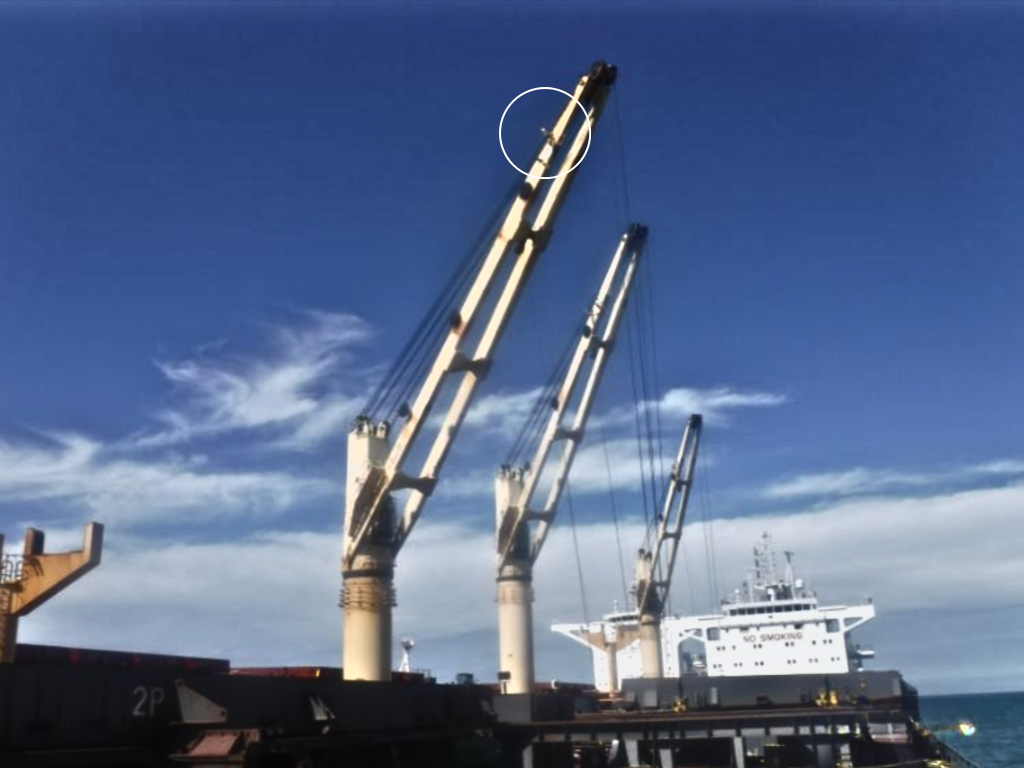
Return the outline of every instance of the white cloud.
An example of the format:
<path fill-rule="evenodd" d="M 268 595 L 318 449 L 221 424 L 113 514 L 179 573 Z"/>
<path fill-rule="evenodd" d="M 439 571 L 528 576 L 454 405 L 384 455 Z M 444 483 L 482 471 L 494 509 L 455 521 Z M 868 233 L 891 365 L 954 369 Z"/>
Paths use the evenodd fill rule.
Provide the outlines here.
<path fill-rule="evenodd" d="M 497 431 L 511 436 L 517 434 L 525 423 L 533 409 L 540 394 L 540 387 L 520 392 L 501 392 L 477 398 L 468 411 L 463 423 L 464 427 Z M 544 416 L 551 412 L 547 411 Z"/>
<path fill-rule="evenodd" d="M 725 386 L 702 389 L 681 387 L 669 390 L 656 402 L 648 401 L 640 405 L 641 410 L 657 408 L 662 416 L 674 421 L 684 419 L 693 414 L 702 414 L 706 423 L 720 426 L 729 424 L 734 410 L 777 407 L 788 403 L 787 395 L 762 392 L 744 392 Z M 621 406 L 612 409 L 606 414 L 591 419 L 591 423 L 609 427 L 624 426 L 634 423 L 635 409 L 631 406 Z"/>
<path fill-rule="evenodd" d="M 581 446 L 574 462 L 570 478 L 573 492 L 588 493 L 608 492 L 609 488 L 638 490 L 643 479 L 647 456 L 640 457 L 635 439 L 617 439 L 598 442 L 599 436 L 594 434 L 595 442 L 586 442 Z M 659 486 L 663 483 L 659 480 Z"/>
<path fill-rule="evenodd" d="M 1024 508 L 1024 485 L 930 494 L 924 497 L 851 500 L 818 509 L 715 521 L 713 534 L 719 590 L 724 593 L 739 585 L 751 563 L 751 549 L 765 529 L 773 534 L 778 550 L 794 550 L 797 574 L 807 579 L 825 604 L 853 603 L 873 596 L 881 624 L 891 612 L 922 611 L 915 628 L 919 638 L 927 635 L 930 619 L 945 619 L 958 612 L 1019 605 L 1024 563 L 1018 556 L 1020 510 Z M 458 637 L 489 637 L 495 629 L 493 536 L 490 532 L 426 518 L 399 557 L 399 607 L 396 613 L 396 630 L 421 638 L 418 661 L 433 668 L 459 664 Z M 568 516 L 561 513 L 535 570 L 535 619 L 539 676 L 567 676 L 566 668 L 589 670 L 589 658 L 562 640 L 546 638 L 550 623 L 583 620 L 575 552 Z M 584 524 L 578 520 L 577 530 L 590 619 L 624 602 L 616 532 L 611 522 Z M 711 595 L 705 555 L 705 527 L 696 508 L 691 511 L 675 576 L 673 604 L 676 611 L 708 611 L 721 595 Z M 631 578 L 633 553 L 643 540 L 644 526 L 634 518 L 619 525 L 626 581 Z M 992 659 L 968 665 L 958 661 L 961 673 L 981 677 L 987 664 L 1010 663 L 1011 658 Z M 933 668 L 915 667 L 913 655 L 896 659 L 905 673 L 918 680 Z M 880 645 L 878 668 L 893 668 L 894 658 Z M 967 618 L 961 620 L 966 633 L 975 631 Z M 482 670 L 493 679 L 492 665 Z"/>
<path fill-rule="evenodd" d="M 602 414 L 593 414 L 588 422 L 587 435 L 575 460 L 570 479 L 573 489 L 582 493 L 601 493 L 610 489 L 638 489 L 650 461 L 645 447 L 641 458 L 635 437 L 618 437 L 627 429 L 632 432 L 634 409 L 630 406 L 617 406 Z M 705 390 L 678 388 L 670 390 L 659 402 L 661 414 L 673 423 L 671 434 L 675 436 L 689 414 L 700 413 L 720 425 L 728 420 L 731 411 L 744 408 L 775 407 L 787 402 L 786 396 L 767 393 L 743 393 L 724 386 Z M 525 424 L 540 390 L 533 389 L 528 391 L 499 393 L 480 399 L 470 411 L 465 422 L 466 426 L 499 431 L 511 437 Z M 456 497 L 468 497 L 493 494 L 494 472 L 489 469 L 475 471 L 445 480 L 439 490 Z M 668 447 L 669 454 L 655 458 L 656 481 L 660 489 L 675 452 L 675 442 Z M 494 455 L 495 465 L 503 457 Z M 470 442 L 473 436 L 467 436 L 462 442 Z"/>
<path fill-rule="evenodd" d="M 30 642 L 229 658 L 237 664 L 311 664 L 340 665 L 341 631 L 340 610 L 336 607 L 340 582 L 338 567 L 340 538 L 313 532 L 273 532 L 228 542 L 204 543 L 164 543 L 115 535 L 108 529 L 101 567 L 22 623 L 20 640 Z"/>
<path fill-rule="evenodd" d="M 786 499 L 817 496 L 847 496 L 881 492 L 892 489 L 934 486 L 944 483 L 964 482 L 980 476 L 1012 476 L 1024 474 L 1024 462 L 1013 460 L 1000 460 L 941 472 L 925 473 L 916 473 L 858 468 L 836 472 L 805 474 L 767 486 L 762 492 L 763 497 L 771 499 Z"/>
<path fill-rule="evenodd" d="M 1010 476 L 1024 474 L 1024 461 L 1018 460 L 997 460 L 968 467 L 966 471 L 971 474 L 984 475 L 999 475 Z"/>
<path fill-rule="evenodd" d="M 304 450 L 333 441 L 344 445 L 353 420 L 358 416 L 363 403 L 362 398 L 351 398 L 341 394 L 326 396 L 320 399 L 313 411 L 293 424 L 291 429 L 274 441 L 274 445 L 284 448 Z"/>
<path fill-rule="evenodd" d="M 306 448 L 332 435 L 356 415 L 362 402 L 366 375 L 348 375 L 335 383 L 330 378 L 337 375 L 341 364 L 351 361 L 350 348 L 371 338 L 370 328 L 355 315 L 304 311 L 304 323 L 294 327 L 276 327 L 270 331 L 270 352 L 264 357 L 232 357 L 222 354 L 204 354 L 191 359 L 156 363 L 166 378 L 176 387 L 183 402 L 179 407 L 158 413 L 163 429 L 136 437 L 137 446 L 167 446 L 205 436 L 243 430 L 276 428 L 277 439 L 272 443 L 289 448 Z"/>
<path fill-rule="evenodd" d="M 274 471 L 235 472 L 207 469 L 203 457 L 168 457 L 148 462 L 117 457 L 97 442 L 78 435 L 53 435 L 51 442 L 41 445 L 26 445 L 0 441 L 0 503 L 55 501 L 86 511 L 104 521 L 139 524 L 176 519 L 186 513 L 190 519 L 213 518 L 277 514 L 300 502 L 336 493 L 335 485 L 317 478 L 301 477 Z"/>
<path fill-rule="evenodd" d="M 449 471 L 442 476 L 438 484 L 433 503 L 443 503 L 444 498 L 455 499 L 466 499 L 480 497 L 489 497 L 493 498 L 495 490 L 495 479 L 498 467 L 473 470 L 466 472 Z"/>
<path fill-rule="evenodd" d="M 691 414 L 702 414 L 708 422 L 726 422 L 731 411 L 741 409 L 778 407 L 788 402 L 788 398 L 782 394 L 758 392 L 741 392 L 724 386 L 705 389 L 677 388 L 667 391 L 660 402 L 662 414 L 681 418 L 685 418 Z"/>
<path fill-rule="evenodd" d="M 856 468 L 846 471 L 800 475 L 788 480 L 773 484 L 764 489 L 762 496 L 773 499 L 782 499 L 821 495 L 847 495 L 879 491 L 894 486 L 917 486 L 927 484 L 931 479 L 926 475 L 922 475 Z"/>
<path fill-rule="evenodd" d="M 702 414 L 708 422 L 720 424 L 728 423 L 732 412 L 741 409 L 777 407 L 789 401 L 785 395 L 759 392 L 743 392 L 722 386 L 707 389 L 675 388 L 668 391 L 657 403 L 649 402 L 641 405 L 641 409 L 658 407 L 662 416 L 679 422 L 679 427 L 690 414 Z M 541 392 L 540 387 L 522 391 L 504 391 L 478 398 L 471 407 L 464 421 L 464 426 L 473 429 L 489 430 L 511 436 L 517 435 L 531 413 Z M 634 406 L 615 406 L 603 414 L 593 413 L 588 422 L 589 430 L 632 428 L 635 417 Z M 542 424 L 546 424 L 551 411 L 544 409 Z M 433 419 L 434 426 L 440 425 L 440 416 Z M 565 421 L 571 421 L 572 414 L 568 414 Z"/>
<path fill-rule="evenodd" d="M 622 490 L 639 490 L 641 481 L 646 476 L 643 472 L 647 467 L 646 452 L 641 462 L 635 439 L 616 439 L 603 442 L 596 442 L 596 434 L 594 442 L 584 441 L 575 458 L 569 479 L 572 492 L 581 494 L 606 493 L 609 489 Z M 482 496 L 494 497 L 496 466 L 492 469 L 488 468 L 456 473 L 448 472 L 438 485 L 438 497 L 467 498 Z M 547 464 L 547 470 L 541 480 L 536 493 L 536 503 L 541 504 L 560 461 L 561 444 L 556 444 Z M 659 488 L 668 480 L 659 475 L 657 481 Z M 660 471 L 656 457 L 656 472 Z M 666 457 L 667 462 L 672 462 L 672 457 Z"/>
<path fill-rule="evenodd" d="M 817 510 L 721 521 L 716 524 L 715 538 L 722 556 L 739 564 L 759 528 L 770 530 L 781 548 L 797 550 L 799 569 L 812 578 L 826 599 L 848 600 L 865 593 L 874 594 L 886 609 L 963 608 L 1005 605 L 1020 601 L 1019 579 L 1024 578 L 1024 561 L 1016 555 L 1021 509 L 1024 504 L 1024 484 L 996 488 L 982 488 L 910 497 L 879 497 L 842 500 Z"/>
<path fill-rule="evenodd" d="M 225 656 L 246 664 L 338 664 L 342 623 L 338 607 L 340 532 L 270 532 L 228 543 L 160 543 L 108 536 L 108 556 L 103 566 L 22 625 L 23 640 Z M 1024 485 L 916 497 L 850 500 L 821 509 L 716 521 L 714 535 L 722 589 L 738 585 L 750 560 L 750 548 L 764 530 L 771 530 L 779 550 L 795 550 L 797 574 L 806 578 L 827 605 L 853 601 L 873 594 L 882 624 L 890 613 L 921 610 L 913 626 L 919 643 L 940 619 L 947 631 L 958 612 L 1019 605 L 1024 565 L 1017 552 Z M 445 676 L 466 668 L 492 680 L 496 647 L 476 647 L 495 640 L 494 543 L 491 530 L 433 518 L 428 514 L 398 558 L 395 639 L 412 634 L 419 641 L 413 662 Z M 567 519 L 562 517 L 550 538 L 535 573 L 538 676 L 581 676 L 590 668 L 587 654 L 548 632 L 548 624 L 583 619 L 572 537 Z M 615 531 L 609 522 L 577 526 L 590 618 L 623 601 Z M 676 610 L 687 608 L 691 586 L 702 610 L 708 603 L 703 523 L 687 524 L 674 590 Z M 880 645 L 878 668 L 899 667 L 916 682 L 926 682 L 934 667 L 918 666 L 912 652 L 895 658 Z M 989 656 L 956 663 L 960 673 L 979 678 L 1014 659 Z M 632 521 L 620 527 L 627 579 L 633 563 L 628 560 L 643 537 L 642 525 Z M 965 638 L 984 631 L 965 618 L 959 623 Z"/>

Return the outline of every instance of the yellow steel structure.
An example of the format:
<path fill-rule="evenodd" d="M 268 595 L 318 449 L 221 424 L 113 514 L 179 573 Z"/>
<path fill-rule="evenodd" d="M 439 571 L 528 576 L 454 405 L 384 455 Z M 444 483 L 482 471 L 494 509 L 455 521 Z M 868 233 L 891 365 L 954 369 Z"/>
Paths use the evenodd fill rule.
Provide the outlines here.
<path fill-rule="evenodd" d="M 64 553 L 44 553 L 45 533 L 36 529 L 27 529 L 22 558 L 3 556 L 4 537 L 0 534 L 0 562 L 3 566 L 0 582 L 0 663 L 14 662 L 19 620 L 100 564 L 103 544 L 103 525 L 93 522 L 86 525 L 82 549 Z"/>

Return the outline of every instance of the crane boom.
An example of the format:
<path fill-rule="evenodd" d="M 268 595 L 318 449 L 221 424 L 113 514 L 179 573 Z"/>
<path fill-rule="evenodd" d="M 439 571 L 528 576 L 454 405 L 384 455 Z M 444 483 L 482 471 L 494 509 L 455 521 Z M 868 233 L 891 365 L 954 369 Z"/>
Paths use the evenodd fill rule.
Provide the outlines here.
<path fill-rule="evenodd" d="M 618 330 L 647 238 L 647 227 L 634 223 L 622 237 L 605 277 L 589 312 L 558 392 L 551 414 L 531 464 L 526 468 L 503 467 L 496 481 L 500 661 L 502 672 L 507 676 L 506 691 L 512 693 L 530 692 L 533 683 L 532 592 L 532 569 L 544 545 L 576 455 Z M 553 479 L 542 508 L 534 510 L 532 502 L 558 441 L 562 443 Z M 575 408 L 571 426 L 563 425 L 589 359 L 590 364 L 582 394 Z"/>
<path fill-rule="evenodd" d="M 546 246 L 558 212 L 575 178 L 575 173 L 564 173 L 574 166 L 603 110 L 615 77 L 615 68 L 600 62 L 578 82 L 573 97 L 588 109 L 587 123 L 579 125 L 561 165 L 559 177 L 548 186 L 532 226 L 527 217 L 539 196 L 541 185 L 534 181 L 528 181 L 510 209 L 476 277 L 452 323 L 450 331 L 410 409 L 408 418 L 387 454 L 387 460 L 381 465 L 370 464 L 356 481 L 351 516 L 353 524 L 344 557 L 350 565 L 395 490 L 412 489 L 400 527 L 395 531 L 393 547 L 396 552 L 406 540 L 437 480 L 438 474 L 464 417 L 477 384 L 486 374 L 492 353 L 506 325 L 532 266 Z M 448 374 L 467 373 L 449 409 L 420 472 L 414 477 L 403 472 L 404 465 L 434 406 Z M 567 138 L 577 106 L 569 100 L 531 166 L 530 176 L 547 175 Z M 519 249 L 517 259 L 472 356 L 466 355 L 463 344 L 482 314 L 483 302 L 492 289 L 513 245 Z M 357 424 L 356 431 L 374 427 L 364 422 Z"/>
<path fill-rule="evenodd" d="M 389 680 L 391 665 L 391 608 L 395 603 L 393 584 L 394 560 L 423 511 L 480 381 L 488 374 L 494 352 L 535 263 L 547 245 L 558 214 L 575 179 L 574 165 L 586 150 L 594 127 L 599 121 L 616 77 L 616 68 L 599 61 L 579 82 L 529 168 L 529 176 L 507 213 L 458 311 L 451 316 L 451 327 L 414 400 L 403 414 L 406 418 L 392 445 L 390 424 L 360 416 L 349 436 L 345 520 L 345 543 L 342 559 L 344 583 L 342 605 L 345 611 L 345 672 L 352 679 Z M 454 374 L 463 376 L 419 471 L 409 475 L 405 466 L 419 440 L 448 377 Z M 396 515 L 394 492 L 409 490 L 402 516 Z M 500 285 L 500 293 L 487 313 L 487 297 Z M 482 322 L 483 328 L 472 351 L 469 340 Z M 534 177 L 550 176 L 557 165 L 557 178 L 544 182 Z M 585 118 L 577 120 L 578 102 L 585 109 Z"/>
<path fill-rule="evenodd" d="M 529 552 L 530 562 L 536 561 L 546 539 L 582 437 L 608 358 L 613 346 L 647 236 L 647 227 L 634 223 L 623 236 L 585 322 L 580 338 L 558 393 L 553 412 L 527 471 L 522 472 L 523 486 L 516 503 L 501 510 L 499 517 L 509 519 L 499 527 L 507 532 L 499 542 L 499 567 L 506 564 L 521 530 L 531 522 L 537 522 Z M 560 441 L 562 446 L 558 467 L 542 509 L 533 509 L 532 502 L 555 444 Z M 592 362 L 584 390 L 570 427 L 563 424 L 588 356 Z M 612 291 L 618 276 L 620 280 L 618 291 L 609 310 Z M 601 338 L 597 336 L 606 311 L 608 315 Z"/>
<path fill-rule="evenodd" d="M 668 487 L 658 522 L 657 532 L 650 550 L 641 549 L 638 554 L 636 569 L 636 601 L 641 627 L 641 650 L 645 677 L 660 677 L 661 664 L 660 641 L 660 623 L 668 598 L 693 480 L 703 422 L 701 415 L 693 414 L 689 419 L 685 427 L 677 456 L 672 468 Z"/>

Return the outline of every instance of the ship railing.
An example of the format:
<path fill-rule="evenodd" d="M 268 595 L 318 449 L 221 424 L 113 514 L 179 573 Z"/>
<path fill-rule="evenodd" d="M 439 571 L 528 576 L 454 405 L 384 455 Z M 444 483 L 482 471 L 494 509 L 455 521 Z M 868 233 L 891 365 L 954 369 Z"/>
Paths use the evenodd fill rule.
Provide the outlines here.
<path fill-rule="evenodd" d="M 0 615 L 10 614 L 14 591 L 20 583 L 22 579 L 24 564 L 24 559 L 22 555 L 5 554 L 0 561 Z"/>
<path fill-rule="evenodd" d="M 22 577 L 24 565 L 24 557 L 21 555 L 9 554 L 5 554 L 0 563 L 0 583 L 5 584 L 11 584 L 20 582 Z"/>
<path fill-rule="evenodd" d="M 938 742 L 942 745 L 941 749 L 947 753 L 944 757 L 955 768 L 984 768 L 979 763 L 966 756 L 947 742 L 939 738 Z"/>
<path fill-rule="evenodd" d="M 954 768 L 984 768 L 979 763 L 965 755 L 934 731 L 930 730 L 921 723 L 911 720 L 917 739 L 918 745 L 923 747 L 928 746 L 944 761 Z"/>

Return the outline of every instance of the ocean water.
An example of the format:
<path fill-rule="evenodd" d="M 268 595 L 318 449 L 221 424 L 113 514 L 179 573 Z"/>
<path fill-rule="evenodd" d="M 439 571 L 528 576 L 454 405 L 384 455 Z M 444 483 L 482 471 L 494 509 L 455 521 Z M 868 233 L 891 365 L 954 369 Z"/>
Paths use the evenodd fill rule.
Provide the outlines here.
<path fill-rule="evenodd" d="M 940 733 L 941 737 L 960 752 L 985 768 L 1024 768 L 1024 692 L 1008 693 L 978 694 L 920 697 L 921 718 L 926 726 L 933 728 L 944 725 L 955 725 L 962 719 L 970 720 L 978 728 L 974 736 L 966 737 L 958 734 Z"/>

